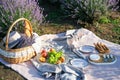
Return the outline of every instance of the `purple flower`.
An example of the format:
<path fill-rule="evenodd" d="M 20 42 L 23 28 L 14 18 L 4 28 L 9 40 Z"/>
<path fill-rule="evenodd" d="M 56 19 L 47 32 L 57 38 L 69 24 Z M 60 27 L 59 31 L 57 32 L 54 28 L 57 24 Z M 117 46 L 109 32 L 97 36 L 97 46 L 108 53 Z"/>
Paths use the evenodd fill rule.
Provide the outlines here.
<path fill-rule="evenodd" d="M 111 9 L 115 11 L 119 8 L 120 8 L 120 3 L 119 5 L 120 1 L 120 0 L 108 0 L 108 5 L 110 8 Z"/>
<path fill-rule="evenodd" d="M 2 12 L 3 17 L 2 15 L 2 19 L 0 16 L 1 19 L 0 20 L 3 19 L 7 18 L 7 20 L 3 20 L 2 20 L 4 23 L 2 24 L 5 24 L 5 22 L 6 21 L 6 23 L 10 23 L 6 26 L 10 26 L 16 19 L 23 17 L 26 18 L 31 21 L 31 22 L 33 25 L 33 27 L 38 27 L 41 23 L 42 25 L 42 23 L 44 19 L 43 12 L 43 8 L 40 8 L 38 4 L 38 0 L 1 0 L 0 2 L 0 6 L 2 6 L 2 11 L 0 11 L 1 14 Z"/>

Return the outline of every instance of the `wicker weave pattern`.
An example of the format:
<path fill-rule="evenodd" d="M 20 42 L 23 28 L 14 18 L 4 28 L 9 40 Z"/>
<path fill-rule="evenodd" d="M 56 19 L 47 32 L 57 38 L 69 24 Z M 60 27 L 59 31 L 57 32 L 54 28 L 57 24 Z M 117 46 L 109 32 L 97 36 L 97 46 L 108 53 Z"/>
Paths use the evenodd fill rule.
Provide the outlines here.
<path fill-rule="evenodd" d="M 28 55 L 30 54 L 28 53 L 34 52 L 34 49 L 30 46 L 26 47 L 29 49 L 25 49 L 21 51 L 19 50 L 17 51 L 16 49 L 15 53 L 12 49 L 12 51 L 8 50 L 10 51 L 7 51 L 0 49 L 1 55 L 6 56 L 4 57 L 15 58 L 24 57 Z M 15 50 L 15 49 L 14 48 L 14 50 Z"/>
<path fill-rule="evenodd" d="M 10 63 L 14 63 L 14 64 L 23 62 L 29 60 L 33 57 L 36 56 L 36 53 L 33 47 L 31 46 L 33 45 L 29 46 L 28 46 L 16 49 L 9 49 L 8 44 L 9 43 L 8 40 L 10 32 L 16 23 L 20 21 L 24 21 L 28 23 L 31 30 L 30 31 L 31 35 L 32 33 L 33 35 L 32 28 L 30 21 L 24 18 L 20 18 L 14 22 L 10 27 L 7 33 L 6 40 L 5 48 L 1 47 L 0 52 L 1 57 L 6 61 Z M 31 38 L 33 37 L 31 36 L 30 36 Z M 27 26 L 28 28 L 28 25 Z"/>

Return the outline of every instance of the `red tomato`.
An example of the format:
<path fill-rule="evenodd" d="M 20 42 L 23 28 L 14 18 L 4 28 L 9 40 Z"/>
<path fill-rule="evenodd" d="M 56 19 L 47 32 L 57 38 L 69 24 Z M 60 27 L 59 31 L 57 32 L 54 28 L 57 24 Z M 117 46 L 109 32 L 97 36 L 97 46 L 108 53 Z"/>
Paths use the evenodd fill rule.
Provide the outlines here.
<path fill-rule="evenodd" d="M 42 50 L 41 52 L 41 56 L 46 58 L 47 57 L 47 53 L 46 50 Z"/>

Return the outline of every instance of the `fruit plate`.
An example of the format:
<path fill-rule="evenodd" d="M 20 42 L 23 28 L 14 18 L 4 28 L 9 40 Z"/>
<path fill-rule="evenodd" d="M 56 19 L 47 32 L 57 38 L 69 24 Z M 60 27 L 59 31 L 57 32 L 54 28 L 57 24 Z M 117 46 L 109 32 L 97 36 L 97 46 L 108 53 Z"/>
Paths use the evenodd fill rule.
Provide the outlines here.
<path fill-rule="evenodd" d="M 84 53 L 90 53 L 94 51 L 96 49 L 92 46 L 88 45 L 82 45 L 84 46 L 80 46 L 79 50 Z"/>
<path fill-rule="evenodd" d="M 41 63 L 44 63 L 57 64 L 65 63 L 67 60 L 66 56 L 63 50 L 59 50 L 54 48 L 48 48 L 50 49 L 45 50 L 47 49 L 43 49 L 39 52 L 41 53 L 37 56 L 37 60 Z"/>
<path fill-rule="evenodd" d="M 105 65 L 114 64 L 117 60 L 116 56 L 112 54 L 99 54 L 100 58 L 99 60 L 92 60 L 90 57 L 92 54 L 89 56 L 88 55 L 88 60 L 91 64 L 100 65 Z"/>
<path fill-rule="evenodd" d="M 67 64 L 68 62 L 68 58 L 65 54 L 65 62 L 64 62 L 60 64 L 55 64 L 45 63 L 47 62 L 44 63 L 39 61 L 40 54 L 37 55 L 37 56 L 32 59 L 31 60 L 31 61 L 36 68 L 40 71 L 42 72 L 46 72 L 59 73 L 61 70 L 59 66 L 59 65 L 63 64 Z"/>
<path fill-rule="evenodd" d="M 39 53 L 37 57 L 36 55 L 36 60 L 39 64 L 43 65 L 41 64 L 48 64 L 52 65 L 56 65 L 58 64 L 53 64 L 46 62 L 42 62 L 40 61 L 40 57 L 41 55 Z M 64 55 L 65 61 L 61 63 L 59 64 L 67 64 L 68 60 L 68 58 L 64 53 L 63 57 Z"/>

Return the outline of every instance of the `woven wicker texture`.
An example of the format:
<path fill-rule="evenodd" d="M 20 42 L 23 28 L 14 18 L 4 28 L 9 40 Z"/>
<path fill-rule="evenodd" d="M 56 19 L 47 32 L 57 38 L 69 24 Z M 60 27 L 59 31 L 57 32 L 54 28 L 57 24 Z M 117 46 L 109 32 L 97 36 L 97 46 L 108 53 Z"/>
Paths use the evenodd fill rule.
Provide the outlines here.
<path fill-rule="evenodd" d="M 32 39 L 33 29 L 32 31 L 32 26 L 30 22 L 30 21 L 25 18 L 20 18 L 14 22 L 13 23 L 8 30 L 6 37 L 6 41 L 5 46 L 6 47 L 0 46 L 0 54 L 2 58 L 6 61 L 10 63 L 15 63 L 13 64 L 19 63 L 30 60 L 30 59 L 36 55 L 36 53 L 33 48 L 31 44 L 31 46 L 27 46 L 20 48 L 14 49 L 10 49 L 8 46 L 9 42 L 8 38 L 9 40 L 9 36 L 11 31 L 15 25 L 17 23 L 21 21 L 24 21 L 25 23 L 24 29 L 24 33 L 27 37 L 31 37 Z"/>

